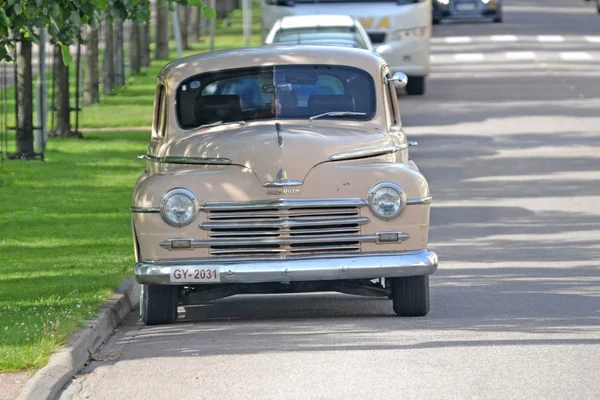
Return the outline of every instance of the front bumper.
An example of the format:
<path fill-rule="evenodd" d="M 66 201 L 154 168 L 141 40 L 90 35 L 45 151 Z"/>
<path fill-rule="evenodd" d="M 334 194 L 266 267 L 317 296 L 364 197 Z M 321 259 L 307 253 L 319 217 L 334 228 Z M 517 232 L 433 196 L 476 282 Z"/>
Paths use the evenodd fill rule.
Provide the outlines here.
<path fill-rule="evenodd" d="M 176 270 L 187 269 L 191 270 L 208 268 L 219 270 L 219 283 L 251 283 L 274 282 L 309 281 L 364 279 L 371 279 L 383 277 L 398 277 L 430 275 L 436 271 L 438 263 L 437 255 L 433 252 L 425 250 L 414 251 L 391 253 L 354 253 L 350 255 L 338 255 L 297 257 L 286 259 L 252 259 L 240 260 L 215 258 L 195 260 L 169 261 L 147 261 L 136 263 L 135 268 L 136 279 L 140 284 L 171 285 L 183 285 L 202 284 L 202 282 L 184 283 L 170 281 Z"/>

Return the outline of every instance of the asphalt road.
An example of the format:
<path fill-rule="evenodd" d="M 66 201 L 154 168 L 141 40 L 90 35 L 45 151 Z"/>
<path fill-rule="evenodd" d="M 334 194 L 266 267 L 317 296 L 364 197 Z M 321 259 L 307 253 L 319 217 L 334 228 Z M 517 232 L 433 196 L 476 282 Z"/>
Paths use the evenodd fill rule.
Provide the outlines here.
<path fill-rule="evenodd" d="M 171 326 L 144 327 L 133 314 L 64 393 L 62 399 L 223 399 L 516 398 L 523 399 L 600 398 L 600 20 L 592 5 L 578 0 L 507 0 L 504 24 L 477 23 L 444 25 L 434 28 L 433 49 L 434 69 L 424 98 L 402 98 L 403 120 L 411 139 L 420 142 L 411 154 L 429 180 L 434 197 L 431 222 L 431 248 L 440 254 L 440 268 L 431 280 L 432 310 L 426 318 L 402 319 L 393 316 L 390 301 L 333 294 L 233 297 L 208 306 L 186 309 L 183 321 Z"/>

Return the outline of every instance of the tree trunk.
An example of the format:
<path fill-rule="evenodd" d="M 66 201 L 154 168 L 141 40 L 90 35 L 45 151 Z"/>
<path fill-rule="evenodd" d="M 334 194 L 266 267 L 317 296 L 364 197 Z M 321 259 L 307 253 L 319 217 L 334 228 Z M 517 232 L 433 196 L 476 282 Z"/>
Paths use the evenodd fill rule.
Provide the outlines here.
<path fill-rule="evenodd" d="M 114 87 L 115 72 L 114 68 L 115 64 L 114 55 L 114 50 L 113 29 L 112 25 L 104 24 L 103 28 L 104 40 L 104 51 L 103 74 L 103 90 L 105 94 L 110 94 Z"/>
<path fill-rule="evenodd" d="M 141 70 L 142 58 L 142 32 L 143 28 L 141 24 L 132 22 L 131 26 L 130 47 L 130 65 L 132 74 L 139 74 Z"/>
<path fill-rule="evenodd" d="M 99 33 L 98 29 L 94 30 L 88 29 L 88 35 L 87 52 L 86 56 L 87 60 L 86 67 L 86 86 L 84 94 L 84 100 L 85 104 L 91 104 L 99 102 L 99 84 L 100 80 L 99 76 L 98 59 L 98 51 Z"/>
<path fill-rule="evenodd" d="M 55 52 L 56 84 L 56 88 L 57 126 L 57 130 L 54 134 L 54 136 L 63 137 L 71 136 L 70 111 L 70 98 L 69 75 L 69 69 L 63 62 L 60 48 L 57 47 Z"/>
<path fill-rule="evenodd" d="M 186 6 L 178 5 L 178 15 L 180 24 L 182 43 L 183 50 L 190 50 L 189 41 L 189 35 L 190 7 Z"/>
<path fill-rule="evenodd" d="M 215 49 L 215 42 L 216 22 L 216 18 L 210 18 L 209 23 L 210 47 L 209 45 L 210 51 L 214 51 Z M 209 7 L 213 9 L 214 11 L 216 8 L 216 0 L 209 0 Z"/>
<path fill-rule="evenodd" d="M 194 8 L 194 13 L 192 27 L 192 34 L 196 42 L 200 42 L 202 37 L 202 11 L 201 7 L 198 7 Z"/>
<path fill-rule="evenodd" d="M 34 157 L 33 138 L 33 102 L 32 71 L 32 46 L 31 41 L 23 38 L 20 43 L 20 51 L 17 58 L 17 92 L 19 93 L 17 105 L 17 112 L 16 157 L 30 158 Z"/>
<path fill-rule="evenodd" d="M 124 51 L 123 47 L 124 37 L 123 20 L 117 19 L 114 24 L 114 47 L 115 69 L 115 85 L 118 87 L 123 86 L 125 83 Z"/>
<path fill-rule="evenodd" d="M 142 47 L 142 67 L 150 67 L 151 63 L 151 56 L 150 43 L 151 39 L 150 32 L 150 22 L 144 22 L 143 27 L 141 31 L 142 41 L 141 39 Z"/>
<path fill-rule="evenodd" d="M 166 4 L 161 6 L 157 6 L 156 21 L 156 49 L 155 58 L 159 60 L 167 60 L 169 57 L 169 26 L 168 22 L 169 18 L 169 12 L 168 5 Z"/>

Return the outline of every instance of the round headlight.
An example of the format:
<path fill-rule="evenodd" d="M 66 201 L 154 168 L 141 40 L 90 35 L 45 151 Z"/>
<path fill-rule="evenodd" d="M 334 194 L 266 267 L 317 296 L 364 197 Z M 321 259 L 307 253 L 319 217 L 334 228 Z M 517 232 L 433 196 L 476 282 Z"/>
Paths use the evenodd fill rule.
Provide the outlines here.
<path fill-rule="evenodd" d="M 177 188 L 166 193 L 162 200 L 161 209 L 161 214 L 164 220 L 170 225 L 180 227 L 189 224 L 194 218 L 197 211 L 197 200 L 194 194 L 189 190 L 181 188 Z"/>
<path fill-rule="evenodd" d="M 406 195 L 400 186 L 392 182 L 380 182 L 369 191 L 368 198 L 369 207 L 374 215 L 379 218 L 385 220 L 390 220 L 396 218 L 402 214 L 406 205 Z"/>

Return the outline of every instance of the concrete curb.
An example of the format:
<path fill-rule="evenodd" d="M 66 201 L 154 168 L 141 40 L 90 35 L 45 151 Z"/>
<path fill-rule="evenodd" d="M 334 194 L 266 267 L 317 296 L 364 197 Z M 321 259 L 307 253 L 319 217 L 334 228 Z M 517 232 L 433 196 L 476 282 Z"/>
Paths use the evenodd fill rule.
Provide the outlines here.
<path fill-rule="evenodd" d="M 64 348 L 50 357 L 48 364 L 27 381 L 17 400 L 54 400 L 59 394 L 63 388 L 86 364 L 91 356 L 112 334 L 115 329 L 139 302 L 140 287 L 133 278 L 127 278 L 115 292 L 103 305 L 96 318 L 87 322 L 85 327 L 75 332 Z"/>

